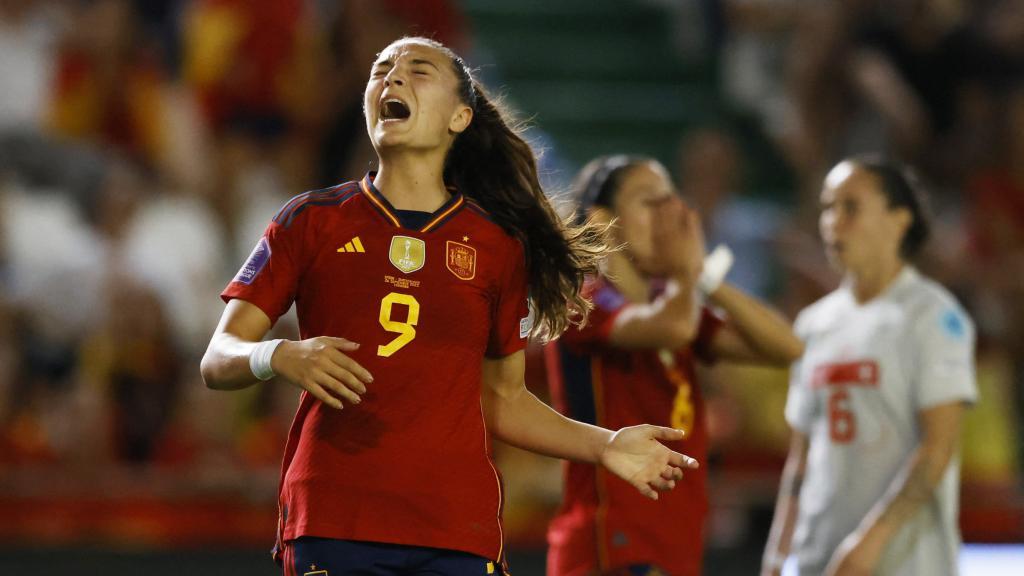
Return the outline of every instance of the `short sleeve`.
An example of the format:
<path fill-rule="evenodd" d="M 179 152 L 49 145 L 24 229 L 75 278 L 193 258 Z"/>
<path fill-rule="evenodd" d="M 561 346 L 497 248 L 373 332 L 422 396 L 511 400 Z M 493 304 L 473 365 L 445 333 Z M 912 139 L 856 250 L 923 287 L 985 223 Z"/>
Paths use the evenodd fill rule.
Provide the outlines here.
<path fill-rule="evenodd" d="M 296 219 L 287 227 L 275 221 L 271 222 L 238 272 L 220 295 L 225 302 L 238 298 L 259 307 L 274 322 L 290 308 L 297 290 L 302 250 L 302 234 L 309 218 Z"/>
<path fill-rule="evenodd" d="M 913 344 L 917 349 L 917 363 L 914 377 L 915 407 L 921 410 L 945 403 L 958 401 L 975 402 L 978 395 L 975 377 L 974 351 L 975 345 L 975 328 L 969 317 L 957 305 L 944 303 L 930 307 L 918 316 L 914 332 L 915 338 Z"/>
<path fill-rule="evenodd" d="M 525 259 L 521 244 L 517 241 L 510 257 L 510 265 L 505 267 L 505 272 L 498 285 L 486 356 L 493 358 L 508 356 L 525 348 L 534 324 L 528 298 L 528 277 Z"/>
<path fill-rule="evenodd" d="M 789 385 L 784 413 L 787 423 L 794 429 L 804 434 L 808 434 L 815 415 L 816 406 L 810 380 L 803 377 L 803 359 L 797 359 L 790 367 Z M 810 345 L 809 336 L 805 327 L 807 320 L 805 313 L 801 313 L 798 317 L 794 327 L 795 334 L 805 345 L 805 349 Z"/>
<path fill-rule="evenodd" d="M 580 354 L 589 353 L 609 345 L 611 333 L 616 319 L 621 311 L 626 307 L 626 301 L 624 296 L 608 283 L 596 278 L 587 280 L 583 289 L 583 296 L 593 304 L 593 308 L 588 316 L 585 324 L 581 326 L 571 326 L 561 337 L 561 341 L 568 349 Z"/>

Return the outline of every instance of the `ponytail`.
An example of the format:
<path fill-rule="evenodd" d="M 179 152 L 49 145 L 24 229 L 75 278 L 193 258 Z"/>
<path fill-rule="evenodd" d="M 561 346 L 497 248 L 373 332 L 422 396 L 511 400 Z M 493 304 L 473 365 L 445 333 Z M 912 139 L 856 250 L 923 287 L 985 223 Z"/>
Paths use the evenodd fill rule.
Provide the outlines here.
<path fill-rule="evenodd" d="M 556 337 L 571 325 L 583 325 L 592 306 L 580 293 L 585 275 L 596 272 L 599 260 L 609 250 L 604 238 L 604 229 L 589 222 L 571 226 L 557 214 L 540 185 L 534 151 L 521 136 L 522 127 L 509 122 L 500 105 L 492 100 L 475 80 L 462 58 L 434 40 L 417 38 L 413 41 L 424 43 L 440 50 L 450 56 L 456 75 L 460 80 L 459 95 L 462 101 L 473 109 L 473 118 L 469 125 L 455 140 L 446 160 L 445 181 L 456 186 L 458 190 L 481 205 L 501 228 L 521 242 L 526 256 L 530 299 L 535 319 L 532 335 L 545 340 Z"/>

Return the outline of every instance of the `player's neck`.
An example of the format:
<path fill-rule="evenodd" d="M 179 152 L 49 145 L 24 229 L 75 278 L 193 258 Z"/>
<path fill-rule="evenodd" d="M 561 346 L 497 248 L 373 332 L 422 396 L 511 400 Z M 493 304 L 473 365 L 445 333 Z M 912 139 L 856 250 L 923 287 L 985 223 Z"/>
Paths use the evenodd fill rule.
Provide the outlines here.
<path fill-rule="evenodd" d="M 394 155 L 381 159 L 378 171 L 373 184 L 395 209 L 434 212 L 444 204 L 450 197 L 443 180 L 443 163 L 430 162 L 421 157 L 410 155 Z"/>
<path fill-rule="evenodd" d="M 899 257 L 889 259 L 881 259 L 872 266 L 855 272 L 851 271 L 848 275 L 851 289 L 855 298 L 859 304 L 864 304 L 884 293 L 899 276 L 905 264 Z"/>
<path fill-rule="evenodd" d="M 603 272 L 608 279 L 627 300 L 634 303 L 646 303 L 650 301 L 650 280 L 642 275 L 630 261 L 624 250 L 613 252 L 607 257 Z"/>

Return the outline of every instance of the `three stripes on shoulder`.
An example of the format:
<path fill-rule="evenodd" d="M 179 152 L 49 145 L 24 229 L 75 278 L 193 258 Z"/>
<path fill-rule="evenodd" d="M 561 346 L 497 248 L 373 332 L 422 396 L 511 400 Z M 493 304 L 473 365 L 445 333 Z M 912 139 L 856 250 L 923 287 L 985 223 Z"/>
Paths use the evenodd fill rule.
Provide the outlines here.
<path fill-rule="evenodd" d="M 343 246 L 338 248 L 336 252 L 351 252 L 364 253 L 365 250 L 358 236 L 352 238 L 352 240 L 348 242 Z"/>

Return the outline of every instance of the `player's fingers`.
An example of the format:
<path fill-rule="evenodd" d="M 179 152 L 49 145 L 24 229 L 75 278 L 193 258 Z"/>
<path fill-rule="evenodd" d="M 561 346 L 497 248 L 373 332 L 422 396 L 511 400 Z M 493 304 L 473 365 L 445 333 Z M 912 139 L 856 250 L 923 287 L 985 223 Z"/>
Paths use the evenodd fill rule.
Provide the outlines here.
<path fill-rule="evenodd" d="M 339 410 L 343 409 L 343 405 L 341 401 L 327 392 L 321 387 L 315 383 L 309 383 L 303 387 L 304 389 L 325 404 L 331 407 Z"/>
<path fill-rule="evenodd" d="M 699 467 L 699 462 L 695 459 L 680 453 L 672 451 L 670 451 L 669 458 L 669 464 L 670 464 L 679 468 L 684 468 L 695 469 Z"/>
<path fill-rule="evenodd" d="M 338 365 L 328 361 L 323 367 L 323 370 L 332 377 L 340 382 L 354 392 L 360 395 L 365 394 L 367 390 L 365 385 L 357 377 L 347 370 Z"/>
<path fill-rule="evenodd" d="M 675 480 L 666 480 L 659 478 L 650 482 L 650 485 L 657 490 L 662 491 L 667 491 L 672 490 L 675 486 Z"/>
<path fill-rule="evenodd" d="M 658 492 L 653 489 L 645 483 L 642 484 L 635 486 L 640 491 L 642 495 L 653 500 L 659 500 Z"/>
<path fill-rule="evenodd" d="M 344 369 L 352 374 L 362 382 L 367 384 L 372 382 L 373 378 L 369 371 L 364 368 L 357 362 L 350 357 L 336 350 L 328 356 L 332 363 Z"/>
<path fill-rule="evenodd" d="M 655 438 L 659 440 L 670 441 L 677 441 L 683 439 L 686 435 L 684 431 L 679 429 L 658 426 L 648 425 L 648 432 Z"/>
<path fill-rule="evenodd" d="M 358 404 L 362 401 L 359 396 L 345 385 L 326 372 L 322 371 L 317 371 L 314 376 L 316 384 L 328 391 L 332 395 L 348 401 L 351 404 Z"/>
<path fill-rule="evenodd" d="M 669 480 L 678 480 L 682 479 L 683 475 L 683 471 L 679 468 L 672 466 L 666 466 L 662 471 L 660 475 L 662 479 Z"/>
<path fill-rule="evenodd" d="M 323 337 L 327 342 L 336 349 L 347 352 L 356 350 L 359 348 L 360 344 L 343 338 L 335 337 Z"/>
<path fill-rule="evenodd" d="M 680 468 L 674 466 L 670 466 L 669 472 L 673 477 L 674 480 L 681 480 L 684 475 L 684 471 Z"/>

